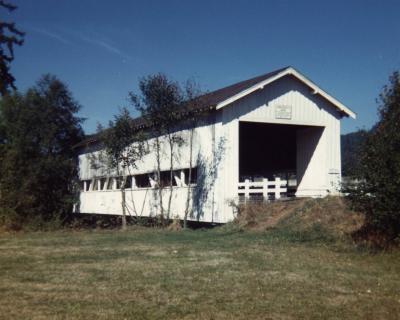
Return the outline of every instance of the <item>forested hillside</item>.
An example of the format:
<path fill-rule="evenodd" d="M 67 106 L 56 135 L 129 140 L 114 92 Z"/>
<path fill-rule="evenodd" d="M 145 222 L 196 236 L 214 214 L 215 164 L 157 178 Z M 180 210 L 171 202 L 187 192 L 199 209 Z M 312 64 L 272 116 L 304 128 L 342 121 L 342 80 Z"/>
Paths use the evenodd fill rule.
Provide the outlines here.
<path fill-rule="evenodd" d="M 365 141 L 368 132 L 365 130 L 361 130 L 343 135 L 341 137 L 341 146 L 342 168 L 342 176 L 349 176 L 354 175 L 355 170 L 359 163 L 359 159 L 358 155 L 361 147 Z"/>

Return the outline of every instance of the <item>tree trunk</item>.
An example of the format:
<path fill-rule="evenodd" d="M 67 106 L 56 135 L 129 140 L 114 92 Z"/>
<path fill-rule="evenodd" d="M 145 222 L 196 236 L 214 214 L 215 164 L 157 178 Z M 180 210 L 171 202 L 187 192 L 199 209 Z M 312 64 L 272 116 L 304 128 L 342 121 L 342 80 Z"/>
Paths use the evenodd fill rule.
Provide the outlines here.
<path fill-rule="evenodd" d="M 193 140 L 193 136 L 194 130 L 193 127 L 190 131 L 189 146 L 189 169 L 188 182 L 187 189 L 188 187 L 187 194 L 186 205 L 185 209 L 184 218 L 184 227 L 186 230 L 187 226 L 187 218 L 189 213 L 189 209 L 191 192 L 190 184 L 191 180 L 192 170 L 192 158 Z"/>
<path fill-rule="evenodd" d="M 122 211 L 122 215 L 121 228 L 123 232 L 124 230 L 125 232 L 127 223 L 126 222 L 126 202 L 125 187 L 125 183 L 123 179 L 122 178 L 121 185 L 121 201 Z M 118 164 L 117 166 L 117 175 L 116 179 L 117 186 L 115 187 L 118 187 L 118 181 L 120 178 L 120 170 Z"/>
<path fill-rule="evenodd" d="M 121 189 L 122 201 L 122 230 L 125 231 L 127 227 L 126 214 L 126 196 L 125 187 L 125 183 L 126 182 L 122 181 Z"/>
<path fill-rule="evenodd" d="M 160 144 L 159 137 L 156 137 L 156 147 L 157 175 L 158 191 L 159 197 L 160 215 L 161 225 L 164 225 L 164 213 L 162 197 L 162 190 L 163 188 L 161 184 L 161 169 L 160 148 Z"/>
<path fill-rule="evenodd" d="M 121 227 L 122 231 L 125 231 L 126 229 L 126 202 L 125 187 L 125 183 L 123 177 L 121 181 L 120 180 L 121 185 L 120 187 L 121 193 L 121 197 L 122 215 L 122 223 Z M 122 175 L 120 177 L 120 170 L 117 164 L 117 176 L 116 180 L 117 186 L 115 187 L 118 187 L 118 181 Z"/>
<path fill-rule="evenodd" d="M 169 134 L 168 140 L 169 138 L 170 154 L 170 190 L 168 202 L 167 221 L 169 221 L 170 217 L 171 204 L 172 200 L 173 186 L 173 146 L 174 140 L 173 142 L 173 137 Z"/>
<path fill-rule="evenodd" d="M 130 192 L 133 211 L 135 217 L 138 218 L 138 214 L 137 212 L 135 203 L 133 195 L 133 191 L 132 191 L 134 187 L 133 183 L 134 183 L 131 170 L 129 166 L 128 167 L 128 175 L 131 176 L 131 192 Z M 129 211 L 128 210 L 129 215 L 131 215 Z"/>

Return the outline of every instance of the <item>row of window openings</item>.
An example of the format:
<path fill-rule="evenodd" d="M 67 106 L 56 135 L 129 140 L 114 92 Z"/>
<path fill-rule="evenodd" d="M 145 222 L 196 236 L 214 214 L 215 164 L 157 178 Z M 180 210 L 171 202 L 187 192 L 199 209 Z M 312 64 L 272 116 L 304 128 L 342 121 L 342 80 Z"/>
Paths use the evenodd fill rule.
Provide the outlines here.
<path fill-rule="evenodd" d="M 102 177 L 89 180 L 80 180 L 80 190 L 83 191 L 120 190 L 123 182 L 125 185 L 125 189 L 152 188 L 157 187 L 157 179 L 155 173 L 148 174 L 144 174 L 120 177 Z M 173 171 L 172 180 L 172 185 L 180 187 L 189 185 L 189 169 L 184 169 Z M 170 186 L 170 177 L 171 179 L 170 171 L 160 171 L 160 183 L 162 187 Z M 197 180 L 197 167 L 191 169 L 190 185 L 196 184 Z"/>

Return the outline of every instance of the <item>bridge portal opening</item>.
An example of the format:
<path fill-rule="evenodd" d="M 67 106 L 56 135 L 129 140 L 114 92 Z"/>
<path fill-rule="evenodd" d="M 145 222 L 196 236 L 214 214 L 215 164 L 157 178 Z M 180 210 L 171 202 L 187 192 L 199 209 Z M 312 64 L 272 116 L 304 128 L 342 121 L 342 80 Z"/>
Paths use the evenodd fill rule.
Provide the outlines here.
<path fill-rule="evenodd" d="M 255 183 L 264 179 L 273 180 L 278 177 L 282 180 L 286 180 L 288 189 L 287 196 L 293 196 L 296 192 L 298 186 L 308 166 L 308 164 L 317 145 L 319 139 L 323 131 L 321 127 L 251 122 L 239 122 L 239 183 L 248 180 Z"/>

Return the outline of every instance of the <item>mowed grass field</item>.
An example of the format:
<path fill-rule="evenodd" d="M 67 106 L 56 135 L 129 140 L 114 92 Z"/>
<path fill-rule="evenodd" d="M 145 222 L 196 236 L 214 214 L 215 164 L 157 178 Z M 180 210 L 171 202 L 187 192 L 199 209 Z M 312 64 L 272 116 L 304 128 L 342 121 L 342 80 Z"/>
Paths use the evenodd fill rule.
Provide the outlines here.
<path fill-rule="evenodd" d="M 372 253 L 347 244 L 287 237 L 271 232 L 243 232 L 223 227 L 209 230 L 175 231 L 152 229 L 133 229 L 126 232 L 114 231 L 71 231 L 38 233 L 4 234 L 0 236 L 0 319 L 400 319 L 400 252 Z"/>

